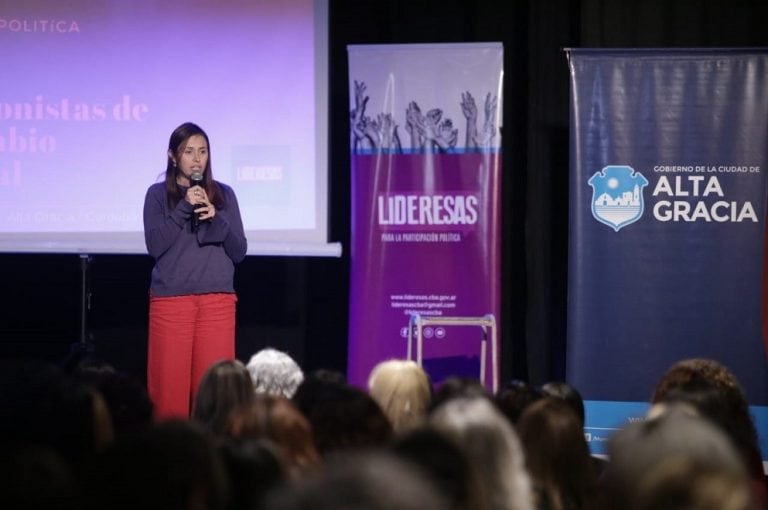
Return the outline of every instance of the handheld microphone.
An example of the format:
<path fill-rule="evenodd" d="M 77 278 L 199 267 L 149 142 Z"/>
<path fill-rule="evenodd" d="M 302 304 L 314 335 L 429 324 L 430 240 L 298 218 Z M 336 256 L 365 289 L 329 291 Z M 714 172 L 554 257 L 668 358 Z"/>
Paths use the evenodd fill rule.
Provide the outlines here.
<path fill-rule="evenodd" d="M 193 214 L 191 221 L 191 227 L 193 232 L 197 231 L 200 224 L 199 216 L 196 211 L 200 208 L 204 207 L 204 204 L 196 204 L 194 207 L 195 212 Z M 193 172 L 190 176 L 190 186 L 199 186 L 203 187 L 203 174 L 200 172 Z"/>

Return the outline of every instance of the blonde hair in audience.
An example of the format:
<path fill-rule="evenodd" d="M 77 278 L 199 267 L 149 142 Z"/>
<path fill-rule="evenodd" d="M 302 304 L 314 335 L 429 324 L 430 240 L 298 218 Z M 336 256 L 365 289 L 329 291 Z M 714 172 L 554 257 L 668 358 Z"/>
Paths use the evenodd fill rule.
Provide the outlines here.
<path fill-rule="evenodd" d="M 368 382 L 369 394 L 379 405 L 387 417 L 396 433 L 411 429 L 424 422 L 431 400 L 431 386 L 426 372 L 413 361 L 393 359 L 379 363 L 371 372 Z"/>

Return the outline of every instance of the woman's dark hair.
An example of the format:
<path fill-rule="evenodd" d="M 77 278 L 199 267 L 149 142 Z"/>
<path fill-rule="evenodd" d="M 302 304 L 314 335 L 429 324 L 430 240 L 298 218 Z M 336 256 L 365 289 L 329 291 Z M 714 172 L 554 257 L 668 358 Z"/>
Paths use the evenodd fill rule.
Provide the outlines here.
<path fill-rule="evenodd" d="M 549 382 L 541 386 L 541 393 L 545 396 L 559 398 L 563 400 L 570 405 L 582 423 L 583 425 L 585 421 L 585 410 L 582 396 L 580 394 L 576 388 L 564 382 Z"/>
<path fill-rule="evenodd" d="M 137 433 L 149 427 L 152 423 L 154 412 L 153 405 L 147 393 L 146 387 L 132 376 L 118 371 L 111 365 L 106 362 L 97 360 L 89 360 L 79 364 L 74 373 L 75 380 L 93 389 L 102 395 L 111 416 L 115 437 L 119 438 L 125 435 Z"/>
<path fill-rule="evenodd" d="M 229 501 L 226 508 L 230 510 L 255 510 L 261 508 L 263 501 L 268 494 L 287 481 L 287 472 L 279 454 L 271 442 L 259 440 L 248 440 L 241 442 L 226 441 L 219 446 L 229 479 L 230 491 Z"/>
<path fill-rule="evenodd" d="M 451 376 L 444 380 L 433 396 L 429 412 L 430 414 L 441 405 L 446 402 L 455 398 L 473 398 L 477 397 L 481 398 L 492 399 L 482 382 L 478 379 L 469 377 Z"/>
<path fill-rule="evenodd" d="M 203 508 L 209 510 L 224 510 L 229 494 L 229 482 L 221 451 L 217 449 L 211 436 L 191 422 L 174 420 L 160 423 L 136 435 L 124 439 L 96 459 L 84 478 L 85 491 L 87 502 L 86 509 L 107 508 L 114 510 L 131 510 L 139 508 L 154 508 L 168 510 L 185 510 L 191 508 Z"/>
<path fill-rule="evenodd" d="M 448 508 L 454 510 L 478 510 L 487 507 L 481 481 L 477 480 L 478 475 L 464 451 L 453 441 L 432 427 L 422 427 L 408 431 L 393 442 L 390 449 L 396 456 L 416 466 L 426 477 L 432 481 L 449 504 Z"/>
<path fill-rule="evenodd" d="M 322 457 L 334 452 L 381 447 L 388 442 L 392 435 L 392 427 L 381 409 L 372 397 L 358 388 L 339 382 L 334 378 L 326 380 L 311 374 L 299 386 L 292 400 L 310 423 L 315 437 L 315 444 Z"/>
<path fill-rule="evenodd" d="M 592 508 L 596 500 L 597 480 L 592 466 L 590 454 L 583 432 L 583 424 L 572 408 L 565 400 L 554 397 L 546 397 L 531 404 L 522 414 L 517 424 L 517 429 L 525 450 L 526 464 L 540 498 L 539 507 L 554 510 L 583 510 Z"/>
<path fill-rule="evenodd" d="M 738 381 L 733 373 L 726 367 L 715 360 L 699 358 L 681 360 L 670 367 L 657 384 L 651 403 L 667 402 L 671 403 L 684 402 L 694 406 L 702 415 L 713 422 L 727 434 L 739 452 L 754 479 L 763 481 L 763 470 L 756 430 L 749 409 L 748 402 Z"/>
<path fill-rule="evenodd" d="M 99 441 L 100 431 L 96 421 L 96 405 L 100 395 L 84 385 L 77 382 L 59 368 L 43 361 L 31 360 L 0 360 L 0 449 L 5 455 L 13 451 L 22 453 L 28 449 L 39 447 L 50 449 L 71 465 L 76 465 L 91 458 L 100 447 Z"/>
<path fill-rule="evenodd" d="M 524 381 L 518 380 L 511 380 L 505 384 L 503 388 L 498 391 L 494 397 L 494 401 L 500 411 L 509 419 L 512 424 L 516 424 L 525 409 L 526 408 L 543 397 L 543 393 L 537 388 Z"/>
<path fill-rule="evenodd" d="M 244 364 L 238 360 L 222 360 L 214 364 L 205 372 L 199 386 L 193 405 L 192 419 L 206 427 L 215 434 L 223 435 L 225 431 L 229 414 L 240 405 L 253 403 L 254 395 L 250 374 Z"/>
<path fill-rule="evenodd" d="M 319 464 L 320 458 L 314 442 L 313 432 L 309 422 L 293 402 L 282 396 L 265 394 L 256 394 L 254 402 L 240 406 L 230 414 L 226 430 L 227 435 L 235 441 L 244 442 L 251 440 L 268 440 L 278 449 L 287 471 L 287 475 L 298 477 L 316 468 Z"/>
<path fill-rule="evenodd" d="M 210 201 L 217 207 L 222 207 L 224 198 L 217 184 L 213 179 L 211 161 L 211 145 L 207 134 L 202 128 L 191 122 L 186 122 L 177 127 L 172 133 L 169 140 L 168 150 L 174 154 L 177 160 L 185 147 L 188 140 L 193 136 L 199 135 L 205 139 L 208 146 L 208 159 L 203 174 L 203 186 Z M 165 176 L 165 186 L 169 207 L 174 208 L 183 197 L 182 193 L 177 184 L 178 169 L 172 158 L 168 155 Z"/>

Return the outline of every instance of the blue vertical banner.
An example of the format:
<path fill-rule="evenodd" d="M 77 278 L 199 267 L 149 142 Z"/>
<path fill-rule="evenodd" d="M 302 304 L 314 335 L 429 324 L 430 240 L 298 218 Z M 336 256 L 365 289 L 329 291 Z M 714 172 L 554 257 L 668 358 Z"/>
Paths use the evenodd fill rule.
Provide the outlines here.
<path fill-rule="evenodd" d="M 750 400 L 765 459 L 768 452 L 768 367 L 762 330 L 766 196 L 768 164 L 768 49 L 682 50 L 603 50 L 581 49 L 568 52 L 571 77 L 570 212 L 567 378 L 587 399 L 587 436 L 595 453 L 600 453 L 611 431 L 643 415 L 657 381 L 672 364 L 684 358 L 703 357 L 722 362 L 737 376 Z"/>

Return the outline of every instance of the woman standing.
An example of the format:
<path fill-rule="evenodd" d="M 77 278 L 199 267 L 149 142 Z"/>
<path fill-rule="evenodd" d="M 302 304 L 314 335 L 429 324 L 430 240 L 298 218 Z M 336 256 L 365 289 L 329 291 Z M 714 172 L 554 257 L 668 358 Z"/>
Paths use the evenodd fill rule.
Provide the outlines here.
<path fill-rule="evenodd" d="M 192 123 L 184 123 L 173 131 L 169 141 L 167 166 L 164 181 L 151 185 L 147 192 L 143 211 L 145 239 L 148 251 L 155 260 L 151 281 L 150 296 L 148 369 L 148 391 L 154 403 L 157 418 L 188 417 L 193 396 L 206 369 L 217 360 L 234 358 L 235 319 L 234 265 L 245 258 L 247 246 L 237 201 L 232 188 L 212 179 L 209 137 L 200 127 Z"/>

